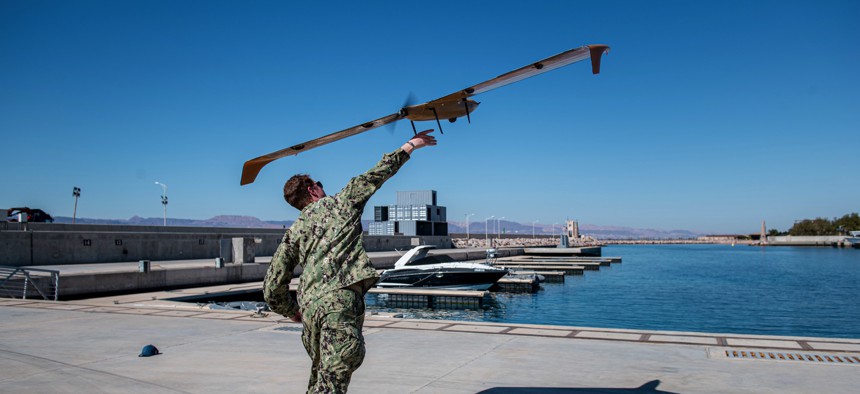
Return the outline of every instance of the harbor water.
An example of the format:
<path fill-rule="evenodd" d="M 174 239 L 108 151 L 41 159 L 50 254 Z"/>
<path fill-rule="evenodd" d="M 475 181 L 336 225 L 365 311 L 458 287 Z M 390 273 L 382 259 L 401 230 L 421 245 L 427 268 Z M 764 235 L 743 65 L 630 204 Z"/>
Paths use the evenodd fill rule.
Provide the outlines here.
<path fill-rule="evenodd" d="M 749 334 L 850 338 L 860 338 L 860 250 L 840 248 L 800 247 L 766 247 L 718 245 L 620 245 L 604 247 L 603 256 L 621 256 L 624 261 L 581 276 L 567 276 L 565 283 L 545 283 L 537 294 L 494 293 L 494 301 L 480 310 L 410 310 L 389 308 L 376 296 L 368 294 L 368 309 L 416 318 L 460 320 L 614 328 Z"/>

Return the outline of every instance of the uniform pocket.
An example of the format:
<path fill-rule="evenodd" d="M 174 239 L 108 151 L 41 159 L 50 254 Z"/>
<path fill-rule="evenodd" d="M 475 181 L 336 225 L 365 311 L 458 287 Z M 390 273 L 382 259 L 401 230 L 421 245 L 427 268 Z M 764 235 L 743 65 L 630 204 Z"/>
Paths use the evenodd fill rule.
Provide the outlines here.
<path fill-rule="evenodd" d="M 362 363 L 366 353 L 361 327 L 363 319 L 363 311 L 357 314 L 358 310 L 363 309 L 363 301 L 361 296 L 350 290 L 342 289 L 333 293 L 331 308 L 326 315 L 323 326 L 320 347 L 324 364 L 336 365 L 340 363 L 339 367 L 354 372 Z"/>

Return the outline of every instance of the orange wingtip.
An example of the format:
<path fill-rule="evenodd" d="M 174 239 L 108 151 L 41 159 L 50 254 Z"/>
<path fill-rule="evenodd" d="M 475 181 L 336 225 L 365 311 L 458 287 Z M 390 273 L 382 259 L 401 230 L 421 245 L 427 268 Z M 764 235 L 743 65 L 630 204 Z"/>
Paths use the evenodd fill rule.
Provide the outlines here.
<path fill-rule="evenodd" d="M 259 158 L 248 161 L 244 163 L 241 178 L 240 185 L 244 185 L 248 184 L 253 183 L 261 170 L 265 165 L 272 161 L 267 159 L 261 160 Z"/>

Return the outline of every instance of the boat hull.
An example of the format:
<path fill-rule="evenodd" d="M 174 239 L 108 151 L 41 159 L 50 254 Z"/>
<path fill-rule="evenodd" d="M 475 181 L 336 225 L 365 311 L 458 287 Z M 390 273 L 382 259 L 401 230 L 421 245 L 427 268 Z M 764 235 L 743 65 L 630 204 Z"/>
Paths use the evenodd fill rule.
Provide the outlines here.
<path fill-rule="evenodd" d="M 387 288 L 430 288 L 472 290 L 487 290 L 502 277 L 507 274 L 506 270 L 497 269 L 478 271 L 471 269 L 464 269 L 450 268 L 448 269 L 429 270 L 421 269 L 402 269 L 385 271 L 376 286 Z"/>

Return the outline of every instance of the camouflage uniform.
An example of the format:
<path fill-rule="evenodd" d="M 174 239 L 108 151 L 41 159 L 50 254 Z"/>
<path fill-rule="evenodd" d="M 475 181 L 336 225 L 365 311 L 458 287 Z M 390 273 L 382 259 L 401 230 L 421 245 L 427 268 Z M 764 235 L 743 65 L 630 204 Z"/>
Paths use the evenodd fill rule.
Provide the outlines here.
<path fill-rule="evenodd" d="M 367 202 L 383 183 L 397 172 L 410 157 L 407 153 L 400 149 L 383 156 L 380 162 L 366 173 L 354 178 L 336 195 L 325 197 L 306 206 L 296 221 L 287 231 L 273 258 L 264 283 L 264 296 L 273 311 L 290 318 L 301 308 L 304 328 L 301 341 L 312 360 L 312 370 L 307 393 L 327 392 L 346 392 L 352 374 L 362 363 L 365 353 L 362 331 L 364 315 L 364 294 L 379 278 L 362 245 L 361 215 Z M 289 296 L 289 283 L 296 265 L 303 267 L 298 293 L 298 306 Z"/>

